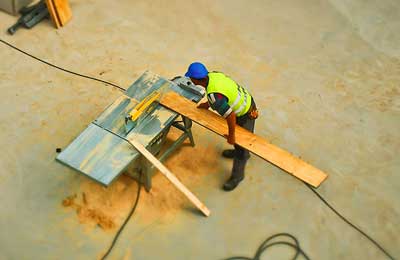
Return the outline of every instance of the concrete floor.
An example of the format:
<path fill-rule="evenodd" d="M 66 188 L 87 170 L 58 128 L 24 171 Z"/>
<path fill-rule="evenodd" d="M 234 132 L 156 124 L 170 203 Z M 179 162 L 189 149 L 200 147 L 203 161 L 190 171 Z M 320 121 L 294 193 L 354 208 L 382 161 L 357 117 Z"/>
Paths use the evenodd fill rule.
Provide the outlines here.
<path fill-rule="evenodd" d="M 396 0 L 369 1 L 357 0 L 246 1 L 242 0 L 200 1 L 92 1 L 70 0 L 74 18 L 64 29 L 56 30 L 46 21 L 29 31 L 22 29 L 14 36 L 7 36 L 4 30 L 15 22 L 15 18 L 0 12 L 1 38 L 33 54 L 66 68 L 114 82 L 126 88 L 146 69 L 167 77 L 184 73 L 188 64 L 196 60 L 204 61 L 210 69 L 223 71 L 251 90 L 262 113 L 256 124 L 256 133 L 306 160 L 329 174 L 329 179 L 317 190 L 344 215 L 383 245 L 395 257 L 400 259 L 400 158 L 400 3 Z M 289 232 L 297 236 L 303 248 L 312 259 L 385 259 L 384 255 L 371 243 L 342 221 L 299 181 L 255 156 L 250 160 L 245 181 L 232 193 L 222 192 L 220 187 L 229 174 L 230 161 L 219 159 L 218 153 L 228 146 L 223 139 L 197 126 L 194 130 L 197 148 L 184 147 L 167 164 L 212 211 L 212 217 L 205 218 L 193 213 L 191 205 L 159 175 L 154 180 L 155 192 L 143 194 L 137 211 L 124 230 L 109 259 L 220 259 L 234 255 L 252 255 L 264 238 L 278 232 Z M 67 146 L 120 92 L 104 85 L 55 70 L 0 44 L 0 146 L 0 251 L 0 259 L 96 259 L 103 255 L 117 229 L 107 231 L 81 223 L 74 210 L 62 207 L 61 203 L 68 195 L 81 192 L 89 180 L 55 161 L 55 148 Z M 115 194 L 113 201 L 126 201 L 126 205 L 116 212 L 117 226 L 121 224 L 134 200 L 135 196 L 121 197 Z M 284 246 L 265 253 L 273 259 L 289 259 L 293 252 Z M 135 194 L 137 187 L 132 181 L 129 189 Z"/>

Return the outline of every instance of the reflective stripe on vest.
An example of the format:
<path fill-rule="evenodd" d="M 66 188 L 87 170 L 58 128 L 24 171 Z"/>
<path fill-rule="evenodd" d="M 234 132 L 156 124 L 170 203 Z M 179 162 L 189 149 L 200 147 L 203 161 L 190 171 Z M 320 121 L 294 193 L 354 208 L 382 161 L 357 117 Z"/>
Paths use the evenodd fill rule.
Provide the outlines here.
<path fill-rule="evenodd" d="M 222 73 L 216 72 L 212 72 L 208 74 L 209 78 L 207 89 L 207 95 L 213 93 L 220 93 L 228 98 L 228 104 L 238 117 L 239 117 L 247 113 L 250 108 L 251 104 L 251 95 L 244 88 L 240 86 L 234 81 Z"/>

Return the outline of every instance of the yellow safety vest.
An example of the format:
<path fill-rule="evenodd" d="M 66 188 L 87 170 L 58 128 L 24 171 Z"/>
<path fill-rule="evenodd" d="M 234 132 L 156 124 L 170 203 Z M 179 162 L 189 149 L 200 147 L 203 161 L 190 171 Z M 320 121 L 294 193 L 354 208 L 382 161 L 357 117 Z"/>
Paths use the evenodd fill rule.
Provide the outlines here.
<path fill-rule="evenodd" d="M 209 80 L 208 85 L 206 89 L 207 95 L 213 93 L 220 93 L 228 98 L 228 104 L 232 109 L 238 117 L 242 116 L 246 114 L 250 108 L 251 104 L 251 98 L 252 98 L 250 94 L 247 90 L 240 86 L 234 81 L 222 73 L 218 72 L 212 72 L 208 74 Z"/>

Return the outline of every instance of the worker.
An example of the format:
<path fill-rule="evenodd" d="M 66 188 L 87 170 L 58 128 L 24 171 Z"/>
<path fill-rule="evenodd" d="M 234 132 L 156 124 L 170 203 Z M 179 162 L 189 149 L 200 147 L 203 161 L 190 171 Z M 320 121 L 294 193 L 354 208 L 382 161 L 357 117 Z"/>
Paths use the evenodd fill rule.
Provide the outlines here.
<path fill-rule="evenodd" d="M 189 66 L 185 76 L 190 78 L 192 82 L 205 88 L 208 102 L 200 103 L 197 107 L 201 109 L 209 109 L 209 107 L 217 111 L 220 115 L 226 119 L 228 127 L 228 132 L 225 136 L 229 144 L 234 145 L 234 149 L 223 150 L 222 155 L 227 158 L 233 158 L 233 165 L 230 178 L 224 183 L 223 188 L 226 191 L 230 191 L 236 188 L 239 183 L 244 179 L 244 172 L 246 163 L 250 156 L 249 151 L 240 146 L 235 143 L 235 128 L 236 124 L 254 133 L 255 120 L 258 116 L 258 112 L 253 98 L 247 90 L 227 76 L 220 72 L 208 72 L 207 68 L 201 62 L 194 62 Z"/>

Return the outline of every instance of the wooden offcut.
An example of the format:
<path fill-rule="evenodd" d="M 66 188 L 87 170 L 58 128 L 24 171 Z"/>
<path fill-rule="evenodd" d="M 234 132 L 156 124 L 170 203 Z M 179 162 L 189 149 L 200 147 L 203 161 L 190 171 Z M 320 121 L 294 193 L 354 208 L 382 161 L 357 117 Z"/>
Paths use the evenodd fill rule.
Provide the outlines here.
<path fill-rule="evenodd" d="M 317 188 L 327 177 L 327 174 L 298 158 L 286 151 L 270 143 L 263 138 L 254 134 L 237 125 L 235 133 L 236 144 L 241 146 L 301 180 Z M 173 92 L 164 94 L 160 102 L 160 103 L 170 109 L 190 119 L 216 133 L 222 136 L 228 133 L 228 129 L 226 121 L 221 117 L 211 111 L 197 108 L 196 104 Z"/>
<path fill-rule="evenodd" d="M 130 138 L 129 142 L 147 159 L 179 190 L 207 217 L 210 215 L 210 211 L 192 192 L 178 180 L 178 178 L 171 172 L 152 154 L 140 143 L 135 140 L 131 139 Z"/>
<path fill-rule="evenodd" d="M 52 20 L 57 28 L 59 28 L 63 26 L 71 19 L 72 15 L 72 13 L 69 4 L 67 0 L 46 0 L 46 4 Z"/>

